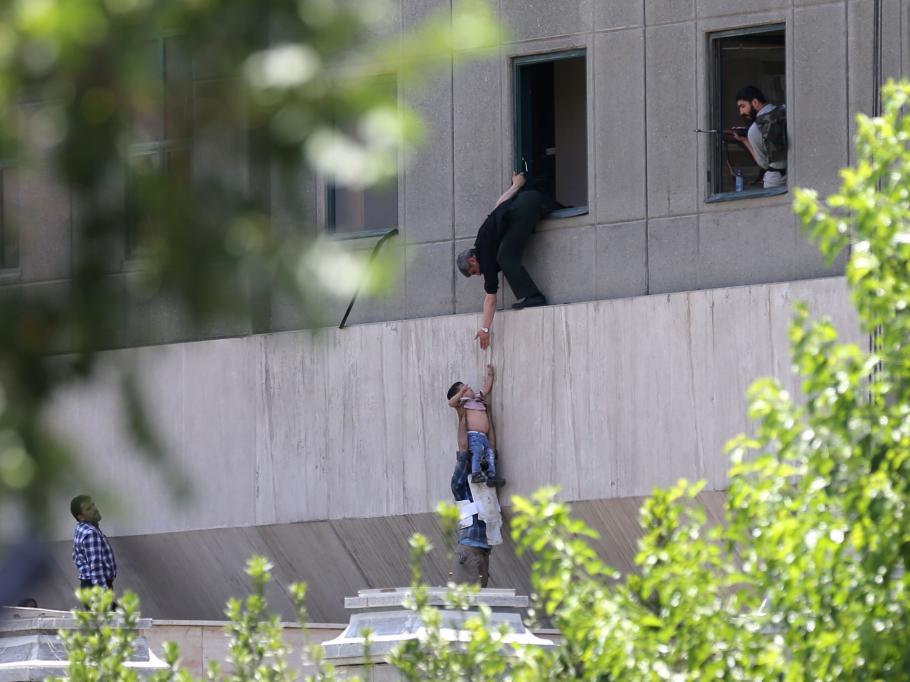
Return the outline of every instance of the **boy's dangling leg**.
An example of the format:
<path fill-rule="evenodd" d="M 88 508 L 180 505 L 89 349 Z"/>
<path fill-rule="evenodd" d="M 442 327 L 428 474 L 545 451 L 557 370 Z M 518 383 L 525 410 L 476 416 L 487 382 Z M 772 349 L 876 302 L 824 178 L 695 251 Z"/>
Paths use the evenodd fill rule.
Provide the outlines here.
<path fill-rule="evenodd" d="M 484 452 L 484 445 L 480 438 L 474 433 L 468 433 L 469 444 L 469 448 L 471 452 L 471 482 L 478 483 L 482 483 L 487 480 L 481 468 L 481 464 Z"/>
<path fill-rule="evenodd" d="M 485 453 L 488 462 L 486 482 L 489 487 L 499 487 L 505 485 L 505 480 L 498 476 L 496 466 L 496 455 L 494 449 L 487 447 Z"/>

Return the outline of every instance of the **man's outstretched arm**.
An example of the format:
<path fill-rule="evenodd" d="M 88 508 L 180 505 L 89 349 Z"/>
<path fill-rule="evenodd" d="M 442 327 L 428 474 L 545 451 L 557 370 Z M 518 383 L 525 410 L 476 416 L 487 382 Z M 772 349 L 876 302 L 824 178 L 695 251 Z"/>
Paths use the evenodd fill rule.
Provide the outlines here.
<path fill-rule="evenodd" d="M 497 299 L 496 294 L 487 293 L 484 298 L 483 305 L 483 318 L 481 327 L 491 331 L 496 309 Z M 475 334 L 475 339 L 479 339 L 480 347 L 484 350 L 489 347 L 490 341 L 490 332 L 485 332 L 481 329 Z"/>

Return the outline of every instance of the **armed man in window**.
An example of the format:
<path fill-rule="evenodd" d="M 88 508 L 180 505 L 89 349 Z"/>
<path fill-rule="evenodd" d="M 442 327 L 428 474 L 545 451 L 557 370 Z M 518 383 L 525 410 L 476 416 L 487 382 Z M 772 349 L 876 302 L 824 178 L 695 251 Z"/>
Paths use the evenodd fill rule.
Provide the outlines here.
<path fill-rule="evenodd" d="M 756 86 L 748 85 L 737 92 L 736 99 L 740 115 L 749 127 L 745 137 L 734 131 L 734 138 L 747 149 L 757 164 L 763 171 L 763 188 L 771 188 L 785 185 L 787 170 L 787 151 L 786 108 L 783 104 L 776 105 L 768 103 L 763 93 Z"/>
<path fill-rule="evenodd" d="M 480 228 L 473 248 L 465 250 L 456 257 L 456 266 L 465 277 L 480 275 L 484 278 L 483 318 L 481 326 L 475 336 L 483 350 L 490 345 L 490 332 L 496 309 L 498 286 L 498 272 L 502 271 L 518 301 L 511 308 L 518 309 L 547 305 L 547 300 L 523 265 L 523 254 L 528 240 L 542 218 L 558 206 L 540 182 L 527 182 L 525 173 L 513 173 L 511 186 L 500 197 Z"/>

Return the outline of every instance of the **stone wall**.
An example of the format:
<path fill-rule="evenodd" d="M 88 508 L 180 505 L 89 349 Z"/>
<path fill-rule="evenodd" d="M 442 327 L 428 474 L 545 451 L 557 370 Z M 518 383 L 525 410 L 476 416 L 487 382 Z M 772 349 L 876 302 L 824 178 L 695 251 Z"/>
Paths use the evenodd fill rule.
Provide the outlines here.
<path fill-rule="evenodd" d="M 728 439 L 746 428 L 745 391 L 754 378 L 772 374 L 794 389 L 787 344 L 792 302 L 805 298 L 815 312 L 832 314 L 849 337 L 856 337 L 854 315 L 841 278 L 701 291 L 504 312 L 497 316 L 492 354 L 482 356 L 472 338 L 479 321 L 472 314 L 308 331 L 113 351 L 106 354 L 100 379 L 88 388 L 59 396 L 53 419 L 82 451 L 85 472 L 95 488 L 115 491 L 124 504 L 105 521 L 109 532 L 130 535 L 360 517 L 381 517 L 430 512 L 447 497 L 456 444 L 456 415 L 446 404 L 445 391 L 457 378 L 478 385 L 488 359 L 498 370 L 492 400 L 508 494 L 529 494 L 543 485 L 557 485 L 566 500 L 605 499 L 638 496 L 683 477 L 706 480 L 710 491 L 725 487 L 727 460 L 722 448 Z M 156 428 L 171 451 L 171 460 L 192 486 L 192 497 L 175 503 L 159 469 L 141 459 L 125 434 L 117 367 L 133 367 Z"/>

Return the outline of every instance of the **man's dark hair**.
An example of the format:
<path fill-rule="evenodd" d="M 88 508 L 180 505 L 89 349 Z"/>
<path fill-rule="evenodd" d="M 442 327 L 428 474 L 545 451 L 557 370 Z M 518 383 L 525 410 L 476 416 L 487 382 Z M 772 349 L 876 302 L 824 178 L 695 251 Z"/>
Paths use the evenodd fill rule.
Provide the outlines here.
<path fill-rule="evenodd" d="M 451 400 L 452 397 L 457 394 L 464 382 L 456 381 L 450 388 L 447 393 L 447 399 Z"/>
<path fill-rule="evenodd" d="M 457 268 L 464 276 L 469 277 L 470 275 L 470 266 L 469 259 L 472 257 L 476 257 L 476 250 L 473 248 L 469 248 L 464 250 L 456 256 L 456 264 Z"/>
<path fill-rule="evenodd" d="M 86 502 L 91 500 L 91 496 L 83 494 L 75 497 L 71 500 L 70 507 L 71 513 L 78 522 L 79 518 L 78 518 L 82 511 L 82 505 Z"/>
<path fill-rule="evenodd" d="M 751 84 L 742 88 L 736 93 L 735 100 L 738 101 L 742 100 L 751 103 L 753 99 L 763 103 L 767 103 L 767 100 L 761 90 Z"/>

